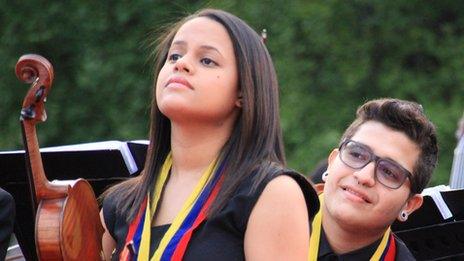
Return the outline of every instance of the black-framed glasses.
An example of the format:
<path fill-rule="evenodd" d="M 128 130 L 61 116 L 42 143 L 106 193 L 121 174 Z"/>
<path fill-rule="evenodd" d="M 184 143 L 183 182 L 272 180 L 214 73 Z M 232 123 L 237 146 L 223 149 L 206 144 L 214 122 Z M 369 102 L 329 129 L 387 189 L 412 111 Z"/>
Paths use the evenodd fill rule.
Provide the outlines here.
<path fill-rule="evenodd" d="M 378 182 L 387 187 L 393 189 L 397 189 L 403 185 L 407 178 L 409 178 L 411 182 L 412 175 L 409 171 L 397 163 L 391 160 L 381 158 L 374 154 L 370 148 L 363 144 L 352 140 L 346 140 L 341 145 L 339 149 L 339 156 L 342 162 L 352 169 L 361 169 L 373 161 L 375 162 L 375 177 Z"/>

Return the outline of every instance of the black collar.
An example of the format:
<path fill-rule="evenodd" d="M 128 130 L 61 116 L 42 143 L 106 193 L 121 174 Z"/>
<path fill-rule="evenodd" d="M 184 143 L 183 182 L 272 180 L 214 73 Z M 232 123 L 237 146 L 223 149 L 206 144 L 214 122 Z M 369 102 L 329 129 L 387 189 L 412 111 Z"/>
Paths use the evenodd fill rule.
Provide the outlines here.
<path fill-rule="evenodd" d="M 375 252 L 380 243 L 382 238 L 369 245 L 353 251 L 344 254 L 338 255 L 333 251 L 328 241 L 324 231 L 321 226 L 321 235 L 319 245 L 318 260 L 337 260 L 350 261 L 369 260 Z"/>

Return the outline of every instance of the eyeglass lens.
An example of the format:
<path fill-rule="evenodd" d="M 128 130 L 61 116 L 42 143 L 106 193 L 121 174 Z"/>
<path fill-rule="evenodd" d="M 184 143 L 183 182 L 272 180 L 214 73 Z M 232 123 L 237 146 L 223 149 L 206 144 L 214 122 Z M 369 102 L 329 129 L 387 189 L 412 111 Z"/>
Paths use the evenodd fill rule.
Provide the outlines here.
<path fill-rule="evenodd" d="M 340 157 L 343 162 L 350 167 L 356 169 L 361 169 L 367 165 L 374 160 L 376 161 L 376 167 L 375 172 L 377 180 L 382 184 L 390 188 L 396 189 L 400 187 L 404 182 L 407 176 L 404 172 L 402 168 L 395 163 L 386 159 L 381 159 L 377 157 L 368 149 L 360 144 L 352 141 L 348 141 L 341 149 Z"/>

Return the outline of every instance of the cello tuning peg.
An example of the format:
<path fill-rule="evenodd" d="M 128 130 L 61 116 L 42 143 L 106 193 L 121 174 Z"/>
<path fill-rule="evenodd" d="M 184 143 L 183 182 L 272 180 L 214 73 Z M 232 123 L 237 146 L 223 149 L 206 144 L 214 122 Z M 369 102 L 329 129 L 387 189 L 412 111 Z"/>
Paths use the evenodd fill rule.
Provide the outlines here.
<path fill-rule="evenodd" d="M 45 87 L 43 86 L 42 86 L 36 91 L 35 96 L 35 102 L 39 102 L 42 97 L 43 96 Z"/>
<path fill-rule="evenodd" d="M 36 114 L 35 113 L 35 106 L 33 105 L 28 106 L 30 107 L 21 110 L 21 119 L 30 119 L 34 118 Z"/>

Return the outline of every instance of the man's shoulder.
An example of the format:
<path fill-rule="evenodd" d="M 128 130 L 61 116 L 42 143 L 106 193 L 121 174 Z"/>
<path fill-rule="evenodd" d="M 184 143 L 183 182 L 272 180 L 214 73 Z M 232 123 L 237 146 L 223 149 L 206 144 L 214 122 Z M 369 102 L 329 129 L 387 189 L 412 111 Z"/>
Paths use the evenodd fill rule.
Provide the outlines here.
<path fill-rule="evenodd" d="M 396 260 L 402 260 L 400 261 L 407 260 L 416 260 L 404 242 L 396 236 L 395 235 L 396 247 Z"/>

